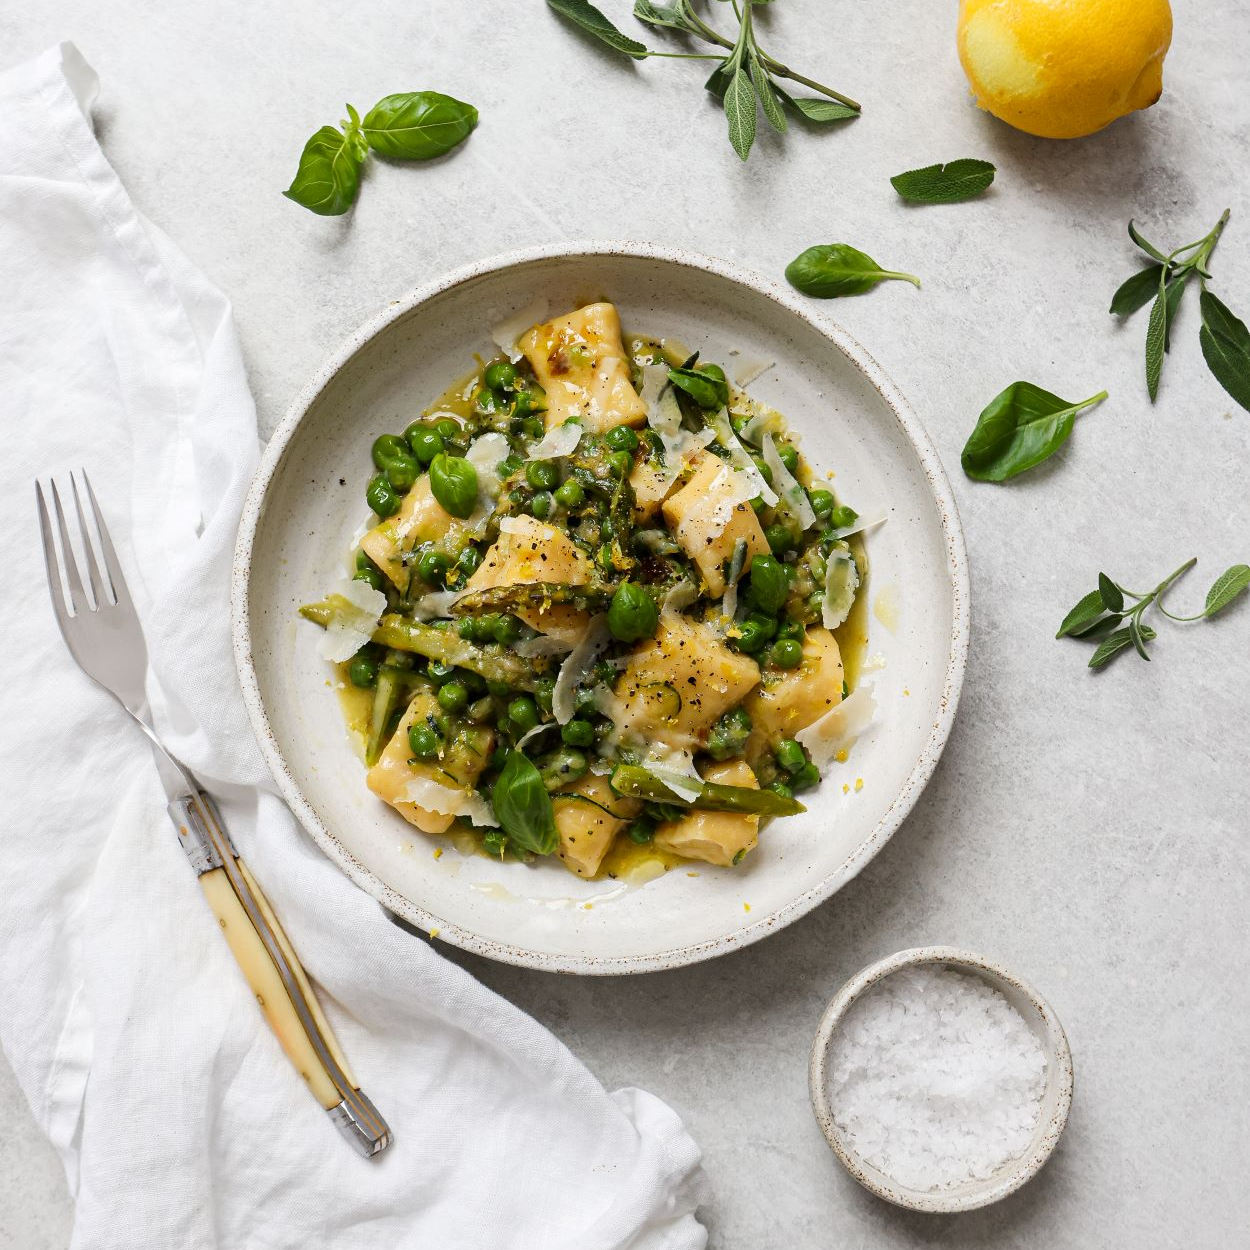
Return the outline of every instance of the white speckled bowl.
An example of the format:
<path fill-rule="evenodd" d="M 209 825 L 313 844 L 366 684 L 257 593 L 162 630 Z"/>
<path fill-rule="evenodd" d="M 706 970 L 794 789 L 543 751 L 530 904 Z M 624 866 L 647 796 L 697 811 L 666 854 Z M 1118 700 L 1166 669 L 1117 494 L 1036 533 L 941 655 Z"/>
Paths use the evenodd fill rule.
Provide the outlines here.
<path fill-rule="evenodd" d="M 1028 985 L 988 959 L 954 947 L 932 946 L 905 950 L 868 966 L 846 983 L 830 1003 L 821 1020 L 812 1049 L 809 1071 L 809 1086 L 816 1119 L 834 1153 L 857 1181 L 876 1195 L 899 1206 L 938 1214 L 965 1211 L 985 1206 L 1011 1194 L 1032 1178 L 1049 1158 L 1067 1122 L 1074 1089 L 1072 1057 L 1066 1034 L 1050 1006 Z M 829 1095 L 831 1046 L 840 1024 L 853 1004 L 868 990 L 900 968 L 934 965 L 977 976 L 1002 993 L 1038 1036 L 1047 1064 L 1040 1119 L 1028 1148 L 989 1177 L 939 1191 L 919 1191 L 900 1184 L 856 1154 L 835 1122 Z"/>
<path fill-rule="evenodd" d="M 543 969 L 605 974 L 643 971 L 691 963 L 757 940 L 807 912 L 859 872 L 897 828 L 932 773 L 948 735 L 962 682 L 968 638 L 968 577 L 962 536 L 950 487 L 930 440 L 906 403 L 870 356 L 810 303 L 779 285 L 718 260 L 643 244 L 608 243 L 533 250 L 486 261 L 428 284 L 386 308 L 348 338 L 311 381 L 272 438 L 244 509 L 232 587 L 238 673 L 255 730 L 284 796 L 318 844 L 359 885 L 410 923 L 479 954 Z M 888 509 L 889 521 L 870 536 L 870 596 L 890 602 L 871 625 L 869 648 L 883 666 L 874 674 L 879 719 L 808 800 L 809 813 L 769 825 L 758 849 L 736 871 L 695 864 L 637 888 L 579 880 L 555 863 L 505 864 L 459 852 L 419 833 L 370 795 L 317 649 L 318 630 L 296 618 L 299 604 L 321 597 L 344 570 L 345 555 L 367 514 L 362 495 L 375 436 L 404 426 L 471 366 L 473 353 L 491 353 L 490 328 L 539 297 L 554 313 L 594 298 L 610 298 L 619 305 L 627 328 L 678 338 L 730 364 L 729 350 L 778 362 L 752 389 L 790 417 L 814 466 L 837 468 L 837 490 L 864 515 Z"/>

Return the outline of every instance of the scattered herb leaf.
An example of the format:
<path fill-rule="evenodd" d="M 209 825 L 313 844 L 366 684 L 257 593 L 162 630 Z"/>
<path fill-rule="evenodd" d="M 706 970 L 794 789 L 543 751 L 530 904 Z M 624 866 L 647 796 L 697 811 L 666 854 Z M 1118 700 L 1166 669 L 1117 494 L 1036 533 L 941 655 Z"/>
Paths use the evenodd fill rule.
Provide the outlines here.
<path fill-rule="evenodd" d="M 1210 617 L 1223 609 L 1250 586 L 1250 565 L 1237 564 L 1225 571 L 1214 583 L 1207 595 L 1203 615 Z"/>
<path fill-rule="evenodd" d="M 645 59 L 650 53 L 644 45 L 621 32 L 601 11 L 587 0 L 547 0 L 548 6 L 614 49 L 637 60 Z"/>
<path fill-rule="evenodd" d="M 1143 269 L 1126 280 L 1114 294 L 1109 310 L 1112 315 L 1127 316 L 1137 311 L 1151 301 L 1158 293 L 1160 278 L 1163 272 L 1163 264 L 1154 264 Z"/>
<path fill-rule="evenodd" d="M 318 215 L 331 216 L 344 214 L 354 203 L 358 190 L 362 158 L 347 135 L 333 126 L 325 126 L 316 132 L 307 142 L 301 155 L 296 175 L 291 185 L 283 195 Z"/>
<path fill-rule="evenodd" d="M 1007 480 L 1042 462 L 1057 451 L 1070 436 L 1077 414 L 1108 397 L 1105 391 L 1077 404 L 1067 401 L 1029 382 L 1020 381 L 1007 386 L 983 411 L 962 452 L 961 463 L 966 475 L 977 480 L 999 482 Z"/>
<path fill-rule="evenodd" d="M 815 298 L 832 298 L 865 293 L 881 281 L 895 279 L 907 281 L 919 287 L 920 279 L 911 274 L 884 270 L 867 254 L 847 244 L 836 243 L 809 247 L 787 266 L 785 275 L 790 284 L 802 293 Z"/>
<path fill-rule="evenodd" d="M 1202 321 L 1199 336 L 1203 356 L 1212 374 L 1229 395 L 1241 406 L 1250 412 L 1250 330 L 1212 292 L 1203 289 L 1200 299 Z"/>
<path fill-rule="evenodd" d="M 902 199 L 917 203 L 930 204 L 952 203 L 969 199 L 981 194 L 992 184 L 996 171 L 995 165 L 983 160 L 964 158 L 944 164 L 937 164 L 900 173 L 889 180 Z"/>

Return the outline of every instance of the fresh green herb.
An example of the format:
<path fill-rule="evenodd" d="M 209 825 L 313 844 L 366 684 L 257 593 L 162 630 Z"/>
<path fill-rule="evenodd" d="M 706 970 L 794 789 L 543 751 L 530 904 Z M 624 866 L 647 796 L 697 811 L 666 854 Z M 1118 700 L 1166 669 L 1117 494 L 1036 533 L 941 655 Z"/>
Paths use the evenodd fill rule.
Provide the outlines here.
<path fill-rule="evenodd" d="M 1143 614 L 1152 604 L 1164 616 L 1174 621 L 1187 622 L 1211 617 L 1225 608 L 1250 586 L 1250 565 L 1238 564 L 1231 567 L 1218 578 L 1209 591 L 1202 611 L 1192 616 L 1177 616 L 1168 611 L 1163 602 L 1163 594 L 1197 562 L 1193 557 L 1149 592 L 1137 593 L 1120 586 L 1103 573 L 1098 575 L 1098 588 L 1083 597 L 1064 618 L 1056 637 L 1073 637 L 1100 642 L 1089 662 L 1091 668 L 1102 667 L 1131 645 L 1144 660 L 1150 660 L 1146 645 L 1157 637 L 1156 631 L 1143 622 Z"/>
<path fill-rule="evenodd" d="M 467 458 L 438 453 L 431 462 L 429 468 L 430 488 L 437 502 L 454 517 L 466 520 L 473 512 L 477 504 L 478 481 L 475 467 Z"/>
<path fill-rule="evenodd" d="M 1126 280 L 1113 295 L 1109 311 L 1114 315 L 1129 316 L 1151 302 L 1145 345 L 1145 366 L 1147 389 L 1152 402 L 1157 398 L 1165 356 L 1170 349 L 1170 332 L 1187 285 L 1196 273 L 1202 289 L 1203 320 L 1199 335 L 1204 357 L 1214 376 L 1236 401 L 1250 411 L 1250 333 L 1206 288 L 1211 276 L 1207 265 L 1231 213 L 1227 209 L 1205 237 L 1166 253 L 1143 237 L 1131 220 L 1127 229 L 1131 239 L 1153 262 Z"/>
<path fill-rule="evenodd" d="M 896 279 L 907 281 L 919 288 L 920 279 L 910 274 L 884 270 L 865 253 L 847 244 L 836 243 L 809 247 L 787 266 L 785 275 L 790 284 L 804 294 L 816 298 L 833 298 L 864 293 L 883 280 Z"/>
<path fill-rule="evenodd" d="M 435 91 L 392 94 L 379 101 L 362 121 L 354 106 L 347 104 L 348 118 L 340 121 L 340 128 L 325 125 L 305 145 L 295 177 L 284 196 L 320 215 L 332 216 L 346 213 L 356 199 L 362 167 L 371 149 L 388 158 L 408 160 L 424 160 L 444 154 L 462 142 L 477 124 L 478 114 L 476 108 Z"/>
<path fill-rule="evenodd" d="M 917 203 L 928 204 L 952 203 L 972 198 L 981 194 L 993 183 L 996 167 L 987 161 L 965 158 L 942 164 L 937 164 L 900 173 L 889 180 L 902 199 Z"/>
<path fill-rule="evenodd" d="M 677 32 L 723 50 L 716 53 L 667 52 L 649 48 L 621 32 L 599 9 L 586 0 L 546 0 L 551 8 L 612 48 L 638 61 L 653 57 L 718 61 L 705 87 L 723 103 L 731 145 L 742 160 L 747 160 L 755 139 L 758 109 L 779 133 L 787 131 L 786 107 L 807 120 L 821 124 L 858 117 L 861 107 L 856 101 L 791 69 L 761 49 L 754 26 L 753 9 L 771 0 L 734 0 L 733 9 L 739 23 L 737 37 L 731 40 L 718 32 L 697 14 L 690 0 L 675 0 L 671 3 L 637 0 L 633 12 L 637 20 L 656 28 Z M 793 97 L 778 84 L 777 79 L 789 79 L 819 93 L 822 98 Z"/>
<path fill-rule="evenodd" d="M 492 796 L 492 806 L 501 826 L 513 844 L 536 855 L 550 855 L 556 848 L 558 840 L 551 797 L 536 766 L 519 749 L 512 749 L 508 753 L 503 769 L 495 784 Z"/>
<path fill-rule="evenodd" d="M 728 383 L 722 371 L 714 366 L 709 366 L 702 369 L 692 368 L 675 368 L 669 370 L 668 377 L 672 384 L 691 396 L 701 408 L 711 412 L 727 406 L 729 397 Z"/>
<path fill-rule="evenodd" d="M 1026 381 L 1012 383 L 983 410 L 962 452 L 961 461 L 966 475 L 977 480 L 1003 482 L 1040 463 L 1056 452 L 1069 439 L 1077 414 L 1108 397 L 1106 390 L 1079 403 L 1072 403 Z"/>

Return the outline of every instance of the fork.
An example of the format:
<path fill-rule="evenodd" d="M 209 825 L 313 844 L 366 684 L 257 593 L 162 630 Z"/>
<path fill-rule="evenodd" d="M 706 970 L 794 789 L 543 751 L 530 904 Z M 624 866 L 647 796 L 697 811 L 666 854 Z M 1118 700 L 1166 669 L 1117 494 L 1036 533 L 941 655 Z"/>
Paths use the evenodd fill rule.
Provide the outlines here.
<path fill-rule="evenodd" d="M 144 635 L 104 519 L 86 473 L 80 470 L 83 492 L 71 473 L 70 488 L 82 555 L 72 545 L 64 507 L 55 479 L 50 482 L 51 515 L 43 486 L 36 482 L 38 516 L 51 599 L 57 623 L 71 655 L 84 672 L 119 703 L 149 739 L 179 839 L 227 941 L 280 1044 L 330 1117 L 359 1153 L 369 1157 L 385 1149 L 393 1139 L 388 1125 L 356 1082 L 290 942 L 263 893 L 235 849 L 215 804 L 192 774 L 161 742 L 152 724 L 144 685 L 149 666 Z"/>

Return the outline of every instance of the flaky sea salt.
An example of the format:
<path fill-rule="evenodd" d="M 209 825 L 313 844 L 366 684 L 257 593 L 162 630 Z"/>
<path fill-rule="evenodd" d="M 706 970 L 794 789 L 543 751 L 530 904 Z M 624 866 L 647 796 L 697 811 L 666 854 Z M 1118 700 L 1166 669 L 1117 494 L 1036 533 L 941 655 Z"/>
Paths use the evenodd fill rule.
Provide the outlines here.
<path fill-rule="evenodd" d="M 885 977 L 851 1006 L 832 1039 L 830 1101 L 836 1122 L 853 1152 L 900 1184 L 916 1190 L 935 1190 L 986 1177 L 1027 1149 L 1040 1117 L 1046 1059 L 1036 1034 L 1002 994 L 975 976 L 938 967 L 906 968 Z"/>

